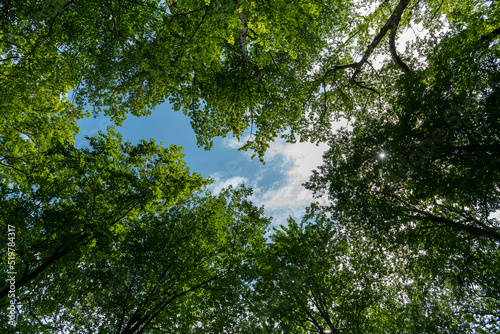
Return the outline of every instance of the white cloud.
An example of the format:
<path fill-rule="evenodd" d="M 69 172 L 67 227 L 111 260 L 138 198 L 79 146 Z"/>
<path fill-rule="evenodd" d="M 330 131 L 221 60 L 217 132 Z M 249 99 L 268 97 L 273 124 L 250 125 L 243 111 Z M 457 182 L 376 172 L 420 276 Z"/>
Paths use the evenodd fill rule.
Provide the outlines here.
<path fill-rule="evenodd" d="M 248 183 L 248 179 L 244 177 L 238 176 L 230 176 L 226 171 L 221 173 L 217 173 L 210 176 L 214 179 L 214 183 L 208 186 L 208 188 L 213 194 L 217 194 L 224 188 L 231 186 L 235 188 L 243 183 L 246 184 Z"/>
<path fill-rule="evenodd" d="M 265 206 L 265 216 L 273 216 L 273 226 L 285 225 L 288 215 L 299 221 L 305 212 L 305 208 L 312 202 L 318 200 L 313 198 L 312 192 L 306 189 L 302 184 L 308 181 L 312 174 L 312 171 L 323 163 L 322 158 L 324 152 L 328 149 L 328 145 L 324 143 L 317 145 L 310 143 L 300 143 L 290 144 L 279 138 L 269 146 L 264 158 L 267 164 L 249 175 L 247 169 L 241 168 L 242 160 L 233 160 L 227 163 L 226 170 L 210 175 L 216 181 L 208 188 L 214 193 L 218 193 L 221 189 L 231 185 L 236 186 L 243 183 L 253 189 L 252 201 L 258 206 Z M 227 150 L 235 150 L 241 146 L 250 136 L 244 136 L 239 143 L 236 138 L 225 138 L 222 143 Z M 336 122 L 332 122 L 332 132 L 348 125 L 347 119 L 342 119 Z M 278 178 L 270 185 L 266 175 L 277 172 L 283 176 Z M 250 159 L 251 152 L 245 152 L 246 158 Z"/>
<path fill-rule="evenodd" d="M 230 137 L 223 139 L 223 141 L 222 142 L 224 147 L 228 149 L 237 149 L 243 146 L 244 141 L 240 140 L 239 142 L 238 139 L 234 137 Z"/>
<path fill-rule="evenodd" d="M 305 207 L 314 201 L 312 194 L 309 190 L 305 189 L 302 184 L 309 180 L 313 170 L 322 164 L 322 158 L 323 152 L 329 147 L 325 144 L 316 145 L 309 143 L 304 143 L 288 144 L 283 141 L 274 142 L 266 153 L 266 160 L 268 165 L 278 168 L 289 166 L 289 168 L 281 171 L 286 176 L 285 179 L 281 184 L 275 183 L 268 189 L 264 191 L 257 186 L 256 182 L 253 182 L 254 194 L 253 198 L 255 205 L 265 205 L 266 215 L 274 216 L 273 223 L 275 226 L 286 223 L 287 216 L 291 216 L 296 219 L 300 219 L 304 211 Z"/>
<path fill-rule="evenodd" d="M 487 218 L 490 219 L 495 219 L 500 220 L 500 210 L 490 213 L 489 217 Z"/>
<path fill-rule="evenodd" d="M 222 143 L 225 148 L 228 149 L 232 150 L 241 148 L 250 138 L 250 135 L 246 135 L 242 136 L 239 141 L 236 137 L 227 137 L 222 140 Z"/>

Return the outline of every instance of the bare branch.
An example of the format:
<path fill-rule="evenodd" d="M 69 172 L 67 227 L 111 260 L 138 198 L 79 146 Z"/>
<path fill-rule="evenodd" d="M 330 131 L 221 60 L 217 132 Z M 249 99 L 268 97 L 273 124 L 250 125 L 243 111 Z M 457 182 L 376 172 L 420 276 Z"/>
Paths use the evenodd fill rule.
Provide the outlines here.
<path fill-rule="evenodd" d="M 366 86 L 365 86 L 359 82 L 354 80 L 353 83 L 357 85 L 358 87 L 369 90 L 370 91 L 377 94 L 377 95 L 381 96 L 381 94 L 376 90 L 370 87 Z"/>

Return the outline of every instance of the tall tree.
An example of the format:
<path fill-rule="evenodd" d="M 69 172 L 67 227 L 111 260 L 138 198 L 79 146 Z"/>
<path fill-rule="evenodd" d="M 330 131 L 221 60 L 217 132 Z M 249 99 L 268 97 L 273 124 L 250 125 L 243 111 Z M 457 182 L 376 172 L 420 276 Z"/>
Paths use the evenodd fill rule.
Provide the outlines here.
<path fill-rule="evenodd" d="M 5 3 L 1 10 L 3 17 L 0 42 L 2 58 L 2 86 L 13 87 L 24 95 L 40 99 L 32 93 L 36 87 L 51 92 L 55 98 L 71 89 L 72 101 L 80 107 L 90 107 L 94 112 L 110 115 L 118 125 L 130 113 L 137 116 L 148 115 L 153 108 L 168 98 L 176 110 L 182 109 L 193 119 L 193 129 L 198 134 L 199 144 L 209 148 L 213 137 L 233 134 L 240 137 L 245 129 L 253 128 L 257 137 L 249 147 L 262 155 L 271 139 L 281 132 L 286 131 L 286 124 L 300 119 L 301 79 L 313 65 L 318 54 L 325 46 L 326 31 L 342 31 L 350 6 L 349 2 L 277 1 L 177 1 L 174 6 L 161 1 L 127 1 L 111 2 L 91 1 L 49 1 L 42 2 L 34 1 Z M 285 102 L 292 96 L 298 96 L 290 107 Z"/>
<path fill-rule="evenodd" d="M 110 244 L 109 249 L 90 248 L 83 252 L 84 256 L 73 266 L 58 265 L 51 275 L 42 280 L 23 296 L 29 306 L 29 315 L 23 314 L 21 325 L 49 332 L 65 331 L 121 333 L 194 332 L 201 321 L 211 321 L 203 316 L 205 309 L 217 308 L 218 304 L 231 297 L 244 281 L 251 266 L 252 253 L 261 248 L 263 243 L 263 235 L 269 220 L 262 216 L 262 210 L 255 207 L 245 198 L 251 194 L 250 190 L 241 188 L 237 190 L 228 189 L 215 196 L 208 194 L 194 194 L 159 212 L 144 212 L 138 217 L 125 218 Z"/>
<path fill-rule="evenodd" d="M 472 9 L 460 2 L 443 1 L 439 3 L 404 0 L 367 3 L 371 8 L 367 9 L 348 1 L 260 1 L 180 1 L 170 4 L 159 1 L 141 2 L 124 0 L 119 2 L 73 1 L 6 3 L 2 9 L 3 19 L 1 43 L 3 58 L 0 66 L 8 71 L 2 77 L 2 86 L 15 87 L 26 96 L 33 96 L 34 86 L 51 92 L 57 98 L 71 90 L 72 101 L 80 108 L 89 107 L 97 114 L 110 115 L 118 125 L 130 113 L 137 116 L 148 115 L 154 107 L 168 99 L 176 108 L 189 115 L 200 145 L 210 149 L 213 137 L 233 134 L 240 139 L 246 129 L 252 134 L 242 148 L 252 150 L 262 158 L 270 142 L 280 135 L 290 141 L 303 140 L 321 141 L 328 137 L 332 120 L 345 116 L 356 116 L 363 112 L 363 107 L 389 88 L 385 83 L 394 73 L 394 69 L 380 73 L 373 69 L 372 61 L 375 56 L 386 54 L 399 71 L 410 74 L 413 60 L 398 55 L 396 45 L 398 32 L 420 22 L 433 33 L 442 35 L 437 28 L 440 21 L 435 19 L 446 15 L 451 21 L 459 11 L 487 12 L 488 20 L 480 17 L 485 29 L 495 24 L 496 6 L 477 1 Z M 429 42 L 420 40 L 417 47 L 422 50 L 427 49 Z"/>
<path fill-rule="evenodd" d="M 492 215 L 499 210 L 499 60 L 500 8 L 495 1 L 367 1 L 367 8 L 349 1 L 145 1 L 46 1 L 1 2 L 0 61 L 0 154 L 1 228 L 17 226 L 18 291 L 25 319 L 22 330 L 74 330 L 128 332 L 227 331 L 227 323 L 237 325 L 242 332 L 282 331 L 459 332 L 498 330 L 500 222 Z M 336 224 L 290 224 L 261 254 L 259 275 L 246 288 L 240 284 L 255 268 L 253 248 L 260 248 L 261 232 L 267 220 L 243 198 L 246 191 L 192 195 L 208 182 L 187 170 L 176 147 L 165 149 L 153 142 L 125 145 L 113 131 L 91 139 L 91 150 L 73 148 L 77 120 L 85 116 L 84 109 L 111 116 L 118 125 L 130 113 L 141 117 L 166 100 L 190 116 L 199 144 L 209 149 L 212 138 L 232 134 L 240 138 L 247 129 L 252 133 L 243 148 L 252 150 L 261 158 L 273 139 L 330 141 L 331 149 L 325 154 L 325 163 L 307 185 L 318 195 L 329 195 L 331 202 L 325 209 L 335 216 Z M 415 53 L 397 53 L 398 32 L 421 22 L 429 37 L 417 39 L 406 51 L 417 51 L 426 58 L 420 61 Z M 368 244 L 375 241 L 382 254 L 389 254 L 398 270 L 392 275 L 382 258 L 365 256 L 376 248 Z M 331 121 L 343 116 L 355 121 L 353 127 L 332 135 Z M 241 317 L 209 319 L 228 310 Z M 385 65 L 378 70 L 372 60 L 385 55 Z M 256 298 L 254 306 L 245 303 L 245 293 Z M 382 285 L 393 276 L 402 282 Z M 271 302 L 263 295 L 271 290 Z M 403 328 L 397 325 L 411 319 Z"/>
<path fill-rule="evenodd" d="M 246 306 L 235 309 L 227 308 L 227 314 L 239 319 L 233 332 L 242 333 L 431 333 L 441 332 L 486 333 L 499 326 L 495 321 L 498 305 L 490 292 L 475 284 L 475 290 L 463 283 L 473 279 L 479 270 L 470 275 L 469 270 L 476 265 L 486 268 L 477 247 L 462 243 L 463 254 L 469 252 L 470 256 L 462 256 L 462 268 L 449 257 L 457 257 L 456 248 L 436 246 L 436 250 L 430 250 L 426 244 L 412 245 L 406 241 L 400 243 L 374 238 L 366 230 L 354 230 L 345 225 L 340 217 L 332 216 L 329 210 L 313 205 L 309 209 L 300 225 L 290 219 L 287 226 L 273 234 L 265 249 L 257 259 L 257 269 L 254 280 L 241 295 L 241 299 Z M 498 264 L 494 262 L 488 270 Z"/>
<path fill-rule="evenodd" d="M 147 212 L 164 210 L 208 182 L 196 174 L 191 174 L 182 160 L 183 156 L 178 147 L 163 148 L 153 141 L 142 141 L 137 145 L 121 142 L 121 137 L 111 127 L 107 134 L 101 134 L 90 139 L 90 149 L 76 149 L 72 146 L 59 145 L 39 154 L 25 156 L 21 159 L 8 159 L 9 166 L 0 166 L 4 181 L 1 186 L 1 207 L 4 214 L 0 220 L 2 229 L 7 232 L 7 225 L 15 226 L 16 237 L 16 253 L 21 262 L 17 264 L 16 287 L 22 291 L 32 289 L 32 282 L 49 277 L 53 273 L 51 269 L 56 262 L 62 261 L 67 265 L 72 265 L 82 257 L 82 250 L 89 248 L 102 251 L 110 248 L 110 241 L 118 236 L 124 220 L 133 220 Z M 2 272 L 2 288 L 0 296 L 5 298 L 10 288 L 5 286 L 7 272 Z M 2 248 L 2 258 L 6 261 L 7 252 Z M 15 177 L 8 177 L 12 171 L 16 172 Z M 2 240 L 6 241 L 6 235 L 2 234 Z"/>
<path fill-rule="evenodd" d="M 350 247 L 349 241 L 332 226 L 318 221 L 313 224 L 299 225 L 290 218 L 287 227 L 282 227 L 283 231 L 277 231 L 273 234 L 261 267 L 260 277 L 256 279 L 255 289 L 249 298 L 250 309 L 257 314 L 257 320 L 254 326 L 260 326 L 264 332 L 295 333 L 362 333 L 367 325 L 369 308 L 379 297 L 380 284 L 375 273 L 381 276 L 384 269 L 380 261 L 380 253 L 373 249 L 368 251 L 372 258 L 365 257 L 364 261 L 360 261 L 362 254 L 361 248 Z"/>
<path fill-rule="evenodd" d="M 325 164 L 316 171 L 307 186 L 318 195 L 327 195 L 331 200 L 328 207 L 348 229 L 362 229 L 386 242 L 397 244 L 422 252 L 415 263 L 423 275 L 429 275 L 450 285 L 454 295 L 460 294 L 464 300 L 455 312 L 472 314 L 468 321 L 478 321 L 483 331 L 499 323 L 487 323 L 498 317 L 498 244 L 500 240 L 500 224 L 494 215 L 500 208 L 499 194 L 500 166 L 498 158 L 500 113 L 498 104 L 499 82 L 499 50 L 495 32 L 485 34 L 484 23 L 479 20 L 460 32 L 450 32 L 450 36 L 441 40 L 427 58 L 428 64 L 425 69 L 403 75 L 397 82 L 398 90 L 391 94 L 392 107 L 379 109 L 373 107 L 370 114 L 358 119 L 351 129 L 345 129 L 330 138 L 331 147 L 324 157 Z M 463 303 L 471 296 L 476 296 L 474 301 Z M 418 274 L 412 278 L 419 281 Z"/>

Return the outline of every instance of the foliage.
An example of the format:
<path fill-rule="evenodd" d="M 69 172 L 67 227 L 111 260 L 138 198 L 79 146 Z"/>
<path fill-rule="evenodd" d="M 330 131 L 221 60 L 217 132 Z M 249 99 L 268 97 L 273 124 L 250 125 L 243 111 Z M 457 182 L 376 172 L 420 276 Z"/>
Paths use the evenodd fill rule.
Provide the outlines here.
<path fill-rule="evenodd" d="M 32 0 L 0 3 L 0 181 L 0 229 L 16 226 L 17 295 L 20 332 L 70 332 L 281 333 L 319 332 L 420 333 L 453 332 L 485 333 L 499 330 L 500 224 L 494 213 L 500 210 L 500 148 L 499 63 L 500 8 L 495 1 L 428 1 L 400 0 L 355 2 L 336 0 L 311 1 L 133 0 L 110 1 Z M 247 200 L 252 192 L 243 188 L 212 195 L 203 187 L 210 182 L 188 171 L 179 148 L 143 141 L 135 145 L 124 143 L 113 128 L 92 138 L 88 149 L 74 148 L 78 120 L 91 115 L 109 115 L 118 126 L 128 115 L 145 116 L 165 100 L 189 116 L 199 144 L 209 150 L 215 137 L 232 135 L 245 141 L 241 149 L 253 151 L 262 160 L 272 140 L 330 142 L 324 163 L 306 185 L 318 196 L 328 196 L 327 205 L 312 205 L 300 225 L 290 218 L 288 226 L 276 231 L 266 244 L 263 235 L 269 220 Z M 407 44 L 405 53 L 395 46 L 401 31 L 417 27 L 426 33 Z M 332 134 L 333 121 L 346 117 L 352 125 Z M 5 308 L 9 288 L 1 286 L 0 297 Z M 2 263 L 7 263 L 7 251 L 1 250 Z M 7 270 L 1 270 L 0 280 L 6 282 Z M 2 330 L 7 331 L 5 316 L 2 312 Z"/>
<path fill-rule="evenodd" d="M 368 309 L 379 297 L 380 280 L 376 278 L 384 271 L 377 250 L 364 250 L 370 252 L 371 258 L 359 259 L 362 252 L 361 242 L 347 239 L 330 226 L 318 223 L 299 225 L 290 219 L 287 226 L 273 234 L 261 267 L 261 275 L 258 279 L 250 302 L 255 307 L 251 308 L 260 318 L 260 322 L 265 332 L 294 333 L 303 333 L 316 332 L 321 333 L 332 332 L 358 333 L 365 331 L 367 319 Z"/>
<path fill-rule="evenodd" d="M 138 116 L 148 115 L 154 107 L 168 99 L 177 111 L 181 109 L 192 118 L 192 124 L 200 145 L 209 148 L 213 137 L 227 135 L 231 132 L 240 139 L 245 129 L 254 128 L 257 137 L 246 146 L 262 155 L 272 139 L 300 120 L 301 79 L 313 65 L 316 55 L 325 45 L 325 37 L 335 22 L 335 31 L 342 31 L 350 6 L 347 2 L 277 1 L 211 1 L 189 0 L 172 3 L 172 9 L 163 1 L 137 1 L 127 0 L 116 2 L 46 0 L 48 1 L 9 2 L 2 6 L 4 18 L 0 35 L 2 76 L 2 86 L 13 87 L 26 96 L 36 96 L 33 85 L 57 98 L 71 90 L 72 100 L 79 108 L 89 107 L 97 114 L 111 115 L 116 124 L 120 124 L 128 113 Z M 5 108 L 12 108 L 16 101 L 6 101 Z M 292 96 L 296 96 L 297 102 L 284 103 Z M 54 116 L 55 109 L 43 112 Z"/>
<path fill-rule="evenodd" d="M 428 57 L 428 67 L 401 77 L 397 82 L 398 92 L 392 96 L 392 106 L 389 110 L 372 108 L 372 113 L 357 120 L 351 129 L 343 129 L 331 138 L 331 146 L 324 156 L 325 164 L 316 171 L 307 186 L 318 195 L 328 195 L 331 201 L 328 207 L 348 229 L 362 229 L 383 244 L 407 246 L 415 255 L 414 269 L 408 272 L 412 280 L 425 284 L 425 277 L 431 277 L 447 286 L 458 315 L 453 320 L 479 326 L 477 330 L 487 331 L 499 324 L 491 319 L 498 318 L 499 289 L 496 282 L 499 275 L 497 264 L 500 235 L 500 226 L 493 214 L 500 209 L 499 194 L 499 141 L 498 134 L 500 119 L 498 102 L 499 82 L 498 44 L 480 32 L 467 30 L 442 40 Z"/>
<path fill-rule="evenodd" d="M 396 52 L 395 42 L 398 29 L 406 29 L 416 23 L 422 23 L 432 34 L 441 35 L 435 17 L 446 16 L 452 22 L 463 22 L 462 17 L 467 10 L 474 12 L 467 21 L 487 32 L 495 24 L 496 6 L 477 5 L 473 10 L 461 3 L 442 1 L 440 5 L 407 0 L 364 3 L 365 7 L 349 1 L 331 0 L 317 1 L 212 1 L 188 0 L 168 3 L 156 0 L 146 2 L 127 0 L 117 2 L 48 0 L 41 3 L 32 1 L 21 4 L 10 2 L 4 5 L 1 37 L 2 69 L 2 86 L 15 87 L 18 95 L 37 97 L 36 91 L 51 92 L 48 101 L 59 99 L 71 90 L 71 107 L 64 110 L 65 114 L 77 119 L 83 116 L 82 109 L 89 108 L 96 114 L 109 115 L 119 125 L 129 113 L 138 116 L 148 115 L 158 105 L 167 100 L 190 117 L 200 146 L 210 149 L 214 137 L 233 135 L 241 140 L 246 130 L 250 135 L 241 149 L 254 151 L 261 160 L 270 143 L 280 136 L 291 142 L 299 140 L 324 141 L 329 136 L 332 121 L 345 117 L 358 116 L 384 92 L 388 91 L 387 80 L 397 72 L 393 66 L 379 74 L 368 59 L 389 54 L 399 69 L 410 70 Z M 420 41 L 413 49 L 425 50 L 432 42 Z M 6 101 L 5 108 L 10 109 L 21 99 Z M 42 111 L 44 115 L 55 115 L 55 109 Z M 488 15 L 479 16 L 480 10 L 486 11 Z M 389 47 L 383 41 L 388 35 Z M 412 65 L 417 61 L 405 58 Z M 434 13 L 430 19 L 426 12 Z"/>
<path fill-rule="evenodd" d="M 172 146 L 166 149 L 151 141 L 142 141 L 137 145 L 121 142 L 121 136 L 110 127 L 109 133 L 90 138 L 90 149 L 76 149 L 72 146 L 58 145 L 44 151 L 20 157 L 4 157 L 5 163 L 2 167 L 1 205 L 2 211 L 1 226 L 5 232 L 8 224 L 15 227 L 15 250 L 18 256 L 16 284 L 19 300 L 23 300 L 30 290 L 43 286 L 43 282 L 56 273 L 64 273 L 66 268 L 74 266 L 83 257 L 101 252 L 106 253 L 110 249 L 113 240 L 119 240 L 124 228 L 124 220 L 135 221 L 146 212 L 155 212 L 167 208 L 209 182 L 197 174 L 191 174 L 182 160 L 183 156 L 178 147 Z M 6 297 L 8 290 L 2 283 L 1 297 Z M 2 248 L 2 259 L 6 264 L 7 250 Z M 7 272 L 1 271 L 2 279 L 5 283 Z M 54 263 L 63 262 L 56 270 Z M 2 240 L 6 242 L 6 235 L 2 235 Z"/>
<path fill-rule="evenodd" d="M 72 266 L 57 265 L 52 275 L 41 280 L 24 298 L 30 301 L 32 317 L 25 317 L 25 324 L 48 332 L 63 331 L 76 331 L 84 333 L 154 333 L 159 331 L 192 333 L 201 321 L 207 322 L 211 320 L 204 317 L 203 312 L 224 302 L 244 281 L 250 266 L 247 262 L 263 242 L 263 233 L 268 223 L 267 219 L 262 217 L 262 209 L 258 209 L 245 199 L 252 192 L 243 188 L 237 190 L 227 189 L 217 196 L 213 196 L 208 193 L 192 195 L 159 212 L 144 212 L 140 217 L 123 219 L 119 232 L 110 243 L 109 249 L 91 248 Z M 38 324 L 35 317 L 44 320 L 45 326 Z"/>

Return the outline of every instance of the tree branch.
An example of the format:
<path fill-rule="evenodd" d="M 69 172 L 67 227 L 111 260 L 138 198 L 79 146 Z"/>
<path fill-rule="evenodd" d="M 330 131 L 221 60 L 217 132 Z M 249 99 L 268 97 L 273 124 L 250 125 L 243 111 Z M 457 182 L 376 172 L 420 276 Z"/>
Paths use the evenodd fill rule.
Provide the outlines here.
<path fill-rule="evenodd" d="M 495 229 L 490 227 L 486 228 L 479 228 L 475 226 L 468 225 L 445 218 L 436 216 L 426 212 L 423 212 L 423 216 L 421 215 L 407 215 L 408 218 L 414 219 L 422 221 L 428 221 L 440 223 L 444 227 L 448 227 L 466 232 L 473 236 L 480 237 L 484 237 L 490 239 L 500 241 L 500 232 Z"/>
<path fill-rule="evenodd" d="M 353 83 L 356 77 L 360 72 L 362 67 L 368 60 L 370 56 L 386 34 L 390 30 L 397 26 L 406 7 L 407 7 L 411 0 L 400 0 L 400 1 L 393 12 L 391 16 L 386 23 L 375 37 L 371 44 L 369 45 L 362 58 L 359 62 L 354 64 L 356 69 L 354 73 L 351 78 L 350 83 Z"/>
<path fill-rule="evenodd" d="M 401 19 L 403 12 L 411 1 L 412 0 L 400 0 L 400 1 L 394 10 L 391 16 L 375 37 L 364 53 L 362 59 L 358 62 L 345 65 L 337 65 L 325 72 L 325 77 L 331 75 L 340 70 L 350 68 L 354 68 L 355 70 L 349 82 L 349 85 L 355 82 L 356 77 L 361 71 L 362 66 L 367 63 L 369 58 L 375 49 L 390 29 L 391 31 L 391 37 L 392 41 L 390 41 L 391 54 L 397 65 L 406 73 L 406 69 L 410 69 L 401 60 L 395 52 L 395 45 L 394 41 L 396 33 L 397 27 Z"/>
<path fill-rule="evenodd" d="M 491 32 L 487 34 L 482 36 L 480 39 L 482 41 L 490 41 L 494 39 L 499 35 L 500 35 L 500 27 L 497 28 Z"/>
<path fill-rule="evenodd" d="M 15 285 L 17 289 L 18 288 L 23 286 L 29 282 L 37 276 L 52 264 L 68 252 L 68 250 L 63 246 L 59 246 L 55 251 L 50 258 L 49 258 L 38 267 L 30 273 L 22 276 L 20 280 L 16 281 Z M 9 291 L 9 287 L 7 287 L 0 292 L 0 299 L 6 296 Z"/>
<path fill-rule="evenodd" d="M 243 60 L 243 66 L 247 66 L 253 69 L 257 75 L 260 80 L 261 74 L 257 66 L 253 66 L 249 60 L 247 49 L 247 45 L 246 40 L 248 28 L 246 22 L 244 14 L 244 10 L 242 7 L 240 12 L 238 12 L 238 16 L 240 20 L 242 27 L 239 32 L 239 42 L 242 56 Z M 234 0 L 235 5 L 237 10 L 241 7 L 237 0 Z"/>
<path fill-rule="evenodd" d="M 381 96 L 381 94 L 376 90 L 370 87 L 366 86 L 365 86 L 359 82 L 354 80 L 353 82 L 359 87 L 365 89 L 366 89 L 374 93 L 378 94 L 378 96 Z"/>
<path fill-rule="evenodd" d="M 130 284 L 127 290 L 127 294 L 125 298 L 124 302 L 122 306 L 122 312 L 118 326 L 117 332 L 118 334 L 121 330 L 125 318 L 126 312 L 126 307 L 128 302 L 129 296 L 130 298 L 132 288 L 136 278 L 137 273 L 134 273 L 134 275 Z"/>
<path fill-rule="evenodd" d="M 29 313 L 43 328 L 48 329 L 59 329 L 61 328 L 54 327 L 47 324 L 44 324 L 34 313 L 32 309 L 32 303 L 30 298 L 28 296 L 28 309 Z"/>
<path fill-rule="evenodd" d="M 153 309 L 151 313 L 143 317 L 132 326 L 131 327 L 127 326 L 126 330 L 123 331 L 122 334 L 135 333 L 143 333 L 148 327 L 151 323 L 172 301 L 189 293 L 200 288 L 203 288 L 204 285 L 216 280 L 221 279 L 232 273 L 233 272 L 225 272 L 225 273 L 214 276 L 192 287 L 174 295 L 160 304 L 158 309 Z"/>
<path fill-rule="evenodd" d="M 408 74 L 412 73 L 411 72 L 409 68 L 401 59 L 398 55 L 397 52 L 395 44 L 395 39 L 397 31 L 397 30 L 401 17 L 399 17 L 392 28 L 390 33 L 389 40 L 389 44 L 391 55 L 393 59 L 396 64 L 404 73 Z"/>

